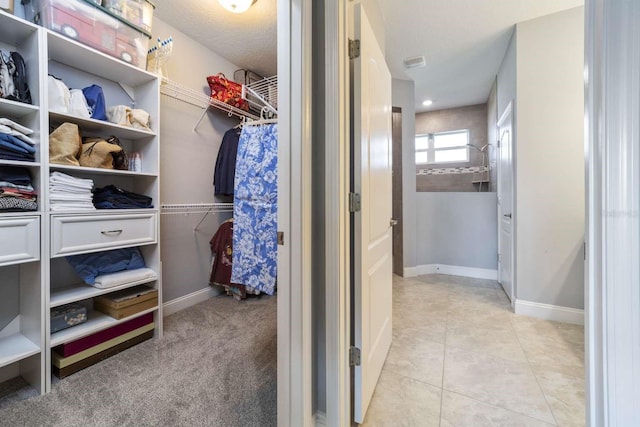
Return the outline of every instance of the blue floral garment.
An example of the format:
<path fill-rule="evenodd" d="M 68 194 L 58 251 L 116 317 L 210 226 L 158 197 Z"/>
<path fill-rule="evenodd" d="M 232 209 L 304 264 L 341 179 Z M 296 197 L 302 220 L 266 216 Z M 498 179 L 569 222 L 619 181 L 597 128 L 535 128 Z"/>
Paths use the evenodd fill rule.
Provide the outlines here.
<path fill-rule="evenodd" d="M 270 295 L 274 295 L 277 272 L 277 124 L 254 126 L 244 126 L 239 140 L 236 163 L 234 190 L 234 214 L 232 271 L 231 282 L 245 285 Z"/>

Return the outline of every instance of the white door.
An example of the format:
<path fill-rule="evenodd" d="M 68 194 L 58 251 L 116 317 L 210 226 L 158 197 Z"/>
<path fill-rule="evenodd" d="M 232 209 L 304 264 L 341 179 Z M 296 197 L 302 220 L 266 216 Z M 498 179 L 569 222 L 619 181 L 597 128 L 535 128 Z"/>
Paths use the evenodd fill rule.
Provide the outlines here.
<path fill-rule="evenodd" d="M 392 340 L 392 131 L 391 76 L 382 53 L 366 16 L 360 5 L 354 5 L 355 31 L 355 38 L 360 41 L 360 56 L 353 60 L 353 139 L 353 191 L 361 195 L 361 211 L 354 213 L 353 290 L 353 344 L 362 351 L 360 365 L 354 368 L 354 421 L 359 423 L 363 421 Z"/>
<path fill-rule="evenodd" d="M 498 153 L 498 184 L 497 188 L 498 210 L 498 225 L 499 234 L 498 239 L 499 281 L 510 300 L 513 307 L 514 304 L 513 258 L 513 184 L 512 137 L 512 104 L 510 103 L 500 119 L 498 123 L 499 146 Z"/>

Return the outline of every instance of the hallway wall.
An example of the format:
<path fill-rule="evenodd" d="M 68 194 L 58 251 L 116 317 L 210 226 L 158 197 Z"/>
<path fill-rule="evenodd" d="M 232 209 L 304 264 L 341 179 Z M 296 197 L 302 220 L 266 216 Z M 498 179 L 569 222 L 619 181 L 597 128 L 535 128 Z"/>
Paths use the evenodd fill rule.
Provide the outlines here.
<path fill-rule="evenodd" d="M 215 201 L 212 182 L 215 162 L 224 132 L 239 122 L 237 120 L 220 111 L 210 108 L 195 132 L 193 128 L 202 112 L 201 108 L 161 95 L 161 203 L 209 203 Z M 208 242 L 221 222 L 232 214 L 208 214 L 195 233 L 193 229 L 204 215 L 199 213 L 187 215 L 161 215 L 161 246 L 163 274 L 163 303 L 201 291 L 207 293 L 216 291 L 208 286 L 208 278 L 211 256 Z M 206 76 L 222 72 L 227 76 L 233 76 L 233 71 L 239 68 L 156 17 L 153 28 L 153 40 L 158 37 L 164 39 L 172 35 L 174 42 L 173 54 L 167 65 L 168 77 L 179 83 L 208 95 L 209 91 L 206 81 Z"/>
<path fill-rule="evenodd" d="M 584 7 L 579 7 L 522 23 L 517 25 L 517 97 L 516 180 L 517 190 L 516 207 L 517 247 L 516 254 L 518 266 L 516 279 L 517 299 L 579 309 L 584 308 L 584 271 L 583 254 L 585 206 L 584 143 Z"/>

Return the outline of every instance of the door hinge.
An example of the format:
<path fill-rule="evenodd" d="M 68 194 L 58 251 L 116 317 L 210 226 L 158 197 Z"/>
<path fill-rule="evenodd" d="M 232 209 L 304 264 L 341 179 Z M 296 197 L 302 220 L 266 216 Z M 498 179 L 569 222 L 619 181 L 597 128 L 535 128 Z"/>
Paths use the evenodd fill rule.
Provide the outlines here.
<path fill-rule="evenodd" d="M 284 244 L 284 232 L 277 232 L 277 244 L 283 246 Z"/>
<path fill-rule="evenodd" d="M 501 143 L 500 145 L 500 140 L 499 138 L 496 142 L 497 149 L 498 148 L 500 148 Z"/>
<path fill-rule="evenodd" d="M 356 39 L 357 40 L 351 40 L 350 38 L 349 43 L 349 58 L 351 59 L 355 59 L 360 57 L 360 40 Z"/>
<path fill-rule="evenodd" d="M 360 366 L 361 362 L 361 350 L 358 348 L 353 346 L 349 348 L 349 362 L 350 366 Z"/>
<path fill-rule="evenodd" d="M 361 197 L 359 193 L 349 193 L 349 212 L 359 212 L 361 209 Z"/>

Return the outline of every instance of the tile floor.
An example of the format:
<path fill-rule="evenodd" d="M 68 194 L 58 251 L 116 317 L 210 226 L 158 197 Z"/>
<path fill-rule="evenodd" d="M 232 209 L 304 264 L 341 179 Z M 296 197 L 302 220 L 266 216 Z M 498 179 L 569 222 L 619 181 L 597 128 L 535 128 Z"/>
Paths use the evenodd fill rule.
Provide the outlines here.
<path fill-rule="evenodd" d="M 515 315 L 510 311 L 508 299 L 495 281 L 440 275 L 427 275 L 414 278 L 394 277 L 393 304 L 393 342 L 364 423 L 365 427 L 404 426 L 468 427 L 499 426 L 525 427 L 552 426 L 584 426 L 584 348 L 583 327 L 541 320 Z"/>

